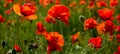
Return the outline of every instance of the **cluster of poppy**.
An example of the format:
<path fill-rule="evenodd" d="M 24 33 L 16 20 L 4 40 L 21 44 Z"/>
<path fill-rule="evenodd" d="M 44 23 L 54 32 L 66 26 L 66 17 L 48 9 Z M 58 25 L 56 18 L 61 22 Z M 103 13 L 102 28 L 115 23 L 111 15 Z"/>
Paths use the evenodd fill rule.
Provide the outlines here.
<path fill-rule="evenodd" d="M 119 30 L 120 32 L 120 26 L 115 26 L 113 22 L 114 18 L 113 16 L 115 9 L 103 8 L 98 10 L 97 11 L 99 18 L 100 16 L 101 22 L 99 22 L 98 24 L 97 19 L 90 17 L 92 18 L 89 18 L 85 19 L 84 24 L 84 30 L 88 30 L 96 28 L 95 29 L 97 30 L 98 34 L 104 34 L 109 33 L 111 37 L 112 35 L 113 37 L 114 28 L 118 33 L 116 38 L 118 43 L 120 43 L 120 35 Z M 70 10 L 65 5 L 61 5 L 60 2 L 60 0 L 56 0 L 56 2 L 53 1 L 55 0 L 39 0 L 40 4 L 44 6 L 45 7 L 50 3 L 54 3 L 58 4 L 53 6 L 48 10 L 47 15 L 45 18 L 45 21 L 49 23 L 53 23 L 55 24 L 57 19 L 61 21 L 67 25 L 69 25 Z M 56 50 L 61 51 L 63 46 L 64 46 L 64 39 L 63 35 L 58 33 L 59 32 L 47 32 L 47 31 L 43 24 L 41 23 L 43 22 L 38 22 L 37 21 L 36 26 L 37 27 L 36 34 L 40 35 L 41 33 L 48 42 L 48 44 L 46 48 L 48 54 L 52 53 L 51 52 L 51 51 L 55 51 Z M 22 3 L 17 3 L 12 5 L 14 6 L 9 10 L 5 11 L 7 12 L 5 13 L 9 15 L 11 10 L 13 10 L 18 16 L 23 17 L 28 20 L 33 20 L 37 19 L 37 15 L 35 13 L 37 9 L 36 9 L 37 7 L 31 3 L 27 3 L 30 1 L 28 0 L 27 1 L 27 2 L 22 5 L 20 4 Z M 95 37 L 91 37 L 88 41 L 88 43 L 90 46 L 91 44 L 93 48 L 101 48 L 102 42 L 102 38 L 99 36 Z M 105 2 L 107 1 L 102 0 L 98 1 L 90 0 L 88 8 L 94 8 L 95 1 L 96 3 L 97 1 L 97 6 L 100 7 L 104 6 L 108 6 L 109 5 Z M 75 33 L 72 37 L 71 35 L 72 43 L 73 44 L 75 44 L 76 41 L 79 41 L 79 39 L 78 39 L 80 35 L 80 33 L 79 32 Z M 118 0 L 111 0 L 109 1 L 110 7 L 114 7 L 118 5 Z M 19 45 L 15 44 L 14 47 L 14 48 L 16 52 L 20 52 L 22 51 Z M 0 23 L 5 21 L 5 20 L 2 16 L 1 14 L 0 16 Z M 80 4 L 86 4 L 86 1 L 84 0 L 80 0 Z M 120 22 L 120 15 L 119 15 L 115 18 L 117 18 L 119 24 Z M 71 7 L 75 5 L 77 3 L 75 2 L 70 4 Z M 119 51 L 115 52 L 115 54 L 119 54 L 120 52 L 119 47 L 118 46 L 118 50 Z M 9 3 L 13 2 L 13 0 L 5 0 Z M 6 6 L 5 4 L 4 6 Z"/>
<path fill-rule="evenodd" d="M 51 50 L 52 51 L 58 50 L 59 51 L 63 49 L 61 48 L 64 44 L 64 39 L 62 35 L 57 32 L 50 32 L 50 33 L 46 31 L 46 30 L 42 23 L 41 22 L 37 22 L 37 32 L 35 33 L 44 35 L 45 39 L 48 41 L 47 52 L 49 54 L 50 54 Z"/>
<path fill-rule="evenodd" d="M 109 33 L 110 34 L 110 39 L 112 39 L 111 36 L 113 36 L 113 33 L 115 28 L 115 26 L 113 22 L 114 18 L 113 18 L 113 13 L 115 12 L 114 11 L 107 8 L 104 8 L 96 11 L 98 11 L 97 13 L 98 13 L 98 14 L 101 19 L 102 22 L 99 22 L 100 24 L 98 24 L 97 20 L 94 19 L 94 18 L 89 18 L 84 21 L 84 30 L 86 30 L 86 29 L 93 29 L 94 27 L 98 31 L 98 34 L 106 34 L 106 33 Z M 91 38 L 89 39 L 89 43 L 92 43 L 95 48 L 99 48 L 101 44 L 102 40 L 100 37 L 95 39 L 95 38 Z M 96 41 L 96 39 L 99 40 L 100 39 L 100 41 Z M 97 45 L 99 44 L 99 47 Z M 95 43 L 97 42 L 98 44 Z M 92 41 L 93 40 L 93 41 Z M 95 42 L 94 42 L 95 41 Z"/>
<path fill-rule="evenodd" d="M 119 2 L 119 0 L 108 0 L 110 1 L 104 0 L 89 0 L 89 1 L 88 5 L 89 3 L 88 8 L 94 8 L 97 4 L 97 7 L 101 8 L 99 7 L 104 7 L 109 6 L 113 8 L 117 6 Z M 79 4 L 80 2 L 80 5 L 82 5 L 87 3 L 86 0 L 80 0 Z M 109 4 L 109 5 L 108 6 L 108 4 Z"/>
<path fill-rule="evenodd" d="M 104 6 L 105 8 L 100 8 L 102 9 L 97 10 L 97 13 L 101 20 L 98 24 L 96 17 L 95 19 L 95 17 L 93 18 L 89 18 L 84 21 L 84 30 L 87 30 L 95 28 L 97 30 L 98 34 L 104 34 L 108 33 L 111 35 L 109 36 L 110 38 L 108 39 L 112 40 L 113 36 L 113 33 L 115 29 L 118 33 L 118 36 L 117 34 L 116 40 L 117 38 L 117 42 L 119 42 L 119 34 L 118 30 L 119 32 L 119 26 L 114 25 L 113 20 L 116 18 L 113 16 L 115 9 L 112 8 L 113 6 L 115 8 L 118 4 L 118 0 L 110 0 L 109 3 L 111 8 L 106 8 L 105 6 L 107 6 L 107 4 L 105 0 L 95 1 L 91 0 L 90 4 L 89 5 L 90 8 L 94 8 L 94 2 L 97 2 L 97 7 L 101 7 Z M 102 43 L 102 38 L 99 36 L 95 38 L 90 38 L 88 42 L 88 44 L 93 44 L 91 45 L 95 48 L 100 48 Z M 118 21 L 119 23 L 119 15 L 116 17 Z M 82 1 L 84 0 L 80 0 Z"/>

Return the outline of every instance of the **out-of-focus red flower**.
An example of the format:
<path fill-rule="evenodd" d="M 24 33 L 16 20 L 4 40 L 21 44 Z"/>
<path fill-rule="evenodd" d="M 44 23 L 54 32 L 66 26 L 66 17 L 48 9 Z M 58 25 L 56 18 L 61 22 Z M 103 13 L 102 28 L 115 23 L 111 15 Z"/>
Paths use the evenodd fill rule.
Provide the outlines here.
<path fill-rule="evenodd" d="M 21 52 L 21 49 L 19 45 L 15 44 L 14 47 L 14 48 L 16 51 L 17 52 Z"/>
<path fill-rule="evenodd" d="M 68 8 L 66 6 L 62 5 L 56 5 L 52 7 L 48 10 L 48 13 L 47 18 L 53 18 L 63 21 L 67 26 L 69 23 L 68 19 L 69 21 L 70 12 Z"/>
<path fill-rule="evenodd" d="M 30 2 L 30 0 L 25 0 L 25 2 Z"/>
<path fill-rule="evenodd" d="M 98 2 L 97 3 L 97 7 L 103 7 L 107 6 L 107 3 L 104 1 L 100 1 Z"/>
<path fill-rule="evenodd" d="M 120 32 L 120 26 L 115 26 L 116 31 L 119 32 Z"/>
<path fill-rule="evenodd" d="M 71 35 L 72 43 L 73 44 L 77 41 L 79 36 L 80 36 L 80 32 L 77 32 L 77 33 L 72 36 Z"/>
<path fill-rule="evenodd" d="M 75 0 L 74 2 L 70 3 L 69 5 L 70 7 L 74 7 L 76 4 Z"/>
<path fill-rule="evenodd" d="M 16 14 L 20 16 L 24 16 L 26 19 L 31 20 L 37 19 L 37 16 L 35 15 L 36 7 L 34 6 L 30 3 L 26 3 L 21 6 L 20 4 L 15 4 L 13 5 L 13 9 Z"/>
<path fill-rule="evenodd" d="M 90 9 L 95 7 L 94 2 L 90 2 L 88 6 L 89 9 L 90 7 Z"/>
<path fill-rule="evenodd" d="M 120 46 L 118 46 L 117 50 L 120 54 Z"/>
<path fill-rule="evenodd" d="M 0 23 L 4 22 L 5 20 L 2 16 L 1 14 L 0 16 Z"/>
<path fill-rule="evenodd" d="M 46 32 L 46 30 L 42 23 L 40 22 L 35 23 L 37 24 L 37 29 L 36 33 L 39 34 L 44 34 L 42 33 Z"/>
<path fill-rule="evenodd" d="M 6 0 L 7 3 L 11 3 L 15 0 Z"/>
<path fill-rule="evenodd" d="M 98 14 L 102 20 L 110 20 L 111 19 L 114 12 L 114 11 L 107 8 L 102 9 L 98 10 Z"/>
<path fill-rule="evenodd" d="M 3 5 L 4 7 L 8 7 L 8 3 L 4 3 Z"/>
<path fill-rule="evenodd" d="M 84 23 L 84 30 L 89 29 L 95 28 L 98 24 L 96 20 L 92 18 L 89 18 L 85 20 Z"/>
<path fill-rule="evenodd" d="M 47 5 L 51 3 L 60 4 L 60 1 L 62 0 L 39 0 L 39 2 L 42 6 L 46 7 Z"/>
<path fill-rule="evenodd" d="M 101 48 L 102 40 L 102 38 L 98 36 L 99 37 L 94 38 L 90 38 L 88 42 L 88 44 L 90 44 L 95 48 Z"/>
<path fill-rule="evenodd" d="M 118 5 L 119 1 L 117 0 L 110 0 L 110 7 L 113 7 Z"/>
<path fill-rule="evenodd" d="M 105 22 L 105 31 L 106 33 L 110 32 L 110 35 L 113 35 L 113 31 L 115 26 L 114 25 L 112 21 L 108 20 L 106 21 Z"/>
<path fill-rule="evenodd" d="M 113 53 L 116 54 L 120 54 L 120 47 L 119 45 L 116 52 Z"/>
<path fill-rule="evenodd" d="M 47 50 L 47 54 L 50 54 L 51 50 L 52 51 L 58 50 L 59 51 L 63 49 L 60 47 L 64 46 L 64 39 L 62 35 L 57 32 L 49 32 L 51 33 L 47 33 L 45 36 L 46 40 L 47 38 L 48 43 Z"/>
<path fill-rule="evenodd" d="M 4 12 L 8 15 L 12 14 L 11 13 L 11 10 L 7 10 Z"/>
<path fill-rule="evenodd" d="M 117 43 L 120 43 L 120 34 L 117 34 Z"/>
<path fill-rule="evenodd" d="M 105 31 L 105 23 L 103 22 L 101 23 L 96 27 L 98 34 L 103 34 Z"/>
<path fill-rule="evenodd" d="M 15 23 L 15 20 L 7 20 L 7 26 L 11 26 L 10 25 Z"/>
<path fill-rule="evenodd" d="M 86 1 L 85 0 L 81 0 L 79 1 L 80 5 L 86 4 Z"/>
<path fill-rule="evenodd" d="M 46 7 L 50 2 L 51 1 L 53 2 L 53 0 L 43 0 L 39 0 L 39 2 L 42 6 Z"/>
<path fill-rule="evenodd" d="M 62 0 L 56 0 L 55 4 L 56 2 L 56 4 L 60 4 L 60 1 Z"/>
<path fill-rule="evenodd" d="M 116 17 L 119 23 L 120 23 L 120 15 L 119 13 Z"/>

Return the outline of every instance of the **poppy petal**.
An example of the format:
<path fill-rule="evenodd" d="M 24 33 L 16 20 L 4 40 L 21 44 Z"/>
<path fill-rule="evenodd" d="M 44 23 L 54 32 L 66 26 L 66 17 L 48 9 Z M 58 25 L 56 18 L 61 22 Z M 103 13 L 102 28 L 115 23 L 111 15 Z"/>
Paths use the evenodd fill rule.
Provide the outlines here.
<path fill-rule="evenodd" d="M 13 9 L 16 14 L 20 16 L 22 16 L 22 15 L 20 11 L 20 4 L 16 3 L 18 4 L 14 4 L 13 7 Z"/>

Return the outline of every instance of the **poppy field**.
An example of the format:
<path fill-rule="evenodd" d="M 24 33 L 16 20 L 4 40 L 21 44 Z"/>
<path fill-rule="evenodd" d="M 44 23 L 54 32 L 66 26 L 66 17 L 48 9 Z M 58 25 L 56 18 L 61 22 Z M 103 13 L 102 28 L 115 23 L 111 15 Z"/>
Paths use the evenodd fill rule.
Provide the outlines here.
<path fill-rule="evenodd" d="M 120 54 L 120 0 L 0 0 L 0 54 Z"/>

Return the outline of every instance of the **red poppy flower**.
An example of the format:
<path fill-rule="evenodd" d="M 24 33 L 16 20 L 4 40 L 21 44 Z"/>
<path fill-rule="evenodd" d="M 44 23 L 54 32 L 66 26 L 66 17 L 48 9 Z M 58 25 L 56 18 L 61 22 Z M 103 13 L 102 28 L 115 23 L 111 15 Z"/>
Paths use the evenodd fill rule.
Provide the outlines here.
<path fill-rule="evenodd" d="M 46 32 L 46 30 L 42 23 L 40 22 L 35 23 L 37 24 L 37 29 L 36 33 L 39 34 L 44 34 L 42 33 Z"/>
<path fill-rule="evenodd" d="M 26 3 L 21 6 L 20 4 L 15 4 L 13 5 L 13 9 L 16 14 L 20 16 L 24 16 L 26 19 L 31 20 L 37 19 L 37 16 L 35 15 L 36 7 L 34 6 L 30 3 Z"/>
<path fill-rule="evenodd" d="M 102 9 L 98 10 L 98 14 L 102 20 L 110 20 L 111 19 L 114 12 L 114 11 L 107 8 Z"/>
<path fill-rule="evenodd" d="M 56 4 L 60 4 L 60 1 L 62 0 L 56 0 L 55 4 L 56 2 Z"/>
<path fill-rule="evenodd" d="M 7 10 L 4 12 L 8 15 L 12 14 L 11 13 L 11 10 Z"/>
<path fill-rule="evenodd" d="M 108 19 L 105 23 L 105 31 L 107 34 L 109 31 L 111 36 L 113 34 L 114 26 L 113 22 L 109 20 Z"/>
<path fill-rule="evenodd" d="M 5 8 L 8 7 L 8 3 L 4 3 L 3 5 Z"/>
<path fill-rule="evenodd" d="M 118 0 L 110 0 L 110 7 L 117 6 L 119 2 Z"/>
<path fill-rule="evenodd" d="M 96 20 L 92 18 L 89 18 L 85 20 L 84 23 L 84 30 L 89 29 L 95 28 L 98 24 Z"/>
<path fill-rule="evenodd" d="M 90 2 L 88 6 L 88 8 L 94 8 L 95 4 L 94 6 L 94 2 Z"/>
<path fill-rule="evenodd" d="M 120 26 L 115 26 L 116 31 L 119 32 L 120 32 Z"/>
<path fill-rule="evenodd" d="M 17 52 L 21 52 L 21 49 L 19 45 L 15 44 L 14 47 L 14 48 L 16 51 Z"/>
<path fill-rule="evenodd" d="M 117 34 L 117 42 L 120 43 L 120 34 Z"/>
<path fill-rule="evenodd" d="M 118 46 L 117 50 L 120 54 L 120 46 Z"/>
<path fill-rule="evenodd" d="M 72 36 L 71 35 L 72 43 L 73 44 L 77 41 L 79 36 L 80 36 L 80 32 L 77 32 L 77 33 Z"/>
<path fill-rule="evenodd" d="M 39 2 L 42 6 L 46 7 L 50 2 L 52 0 L 39 0 Z"/>
<path fill-rule="evenodd" d="M 80 0 L 79 3 L 81 5 L 86 4 L 86 1 L 84 0 Z"/>
<path fill-rule="evenodd" d="M 36 9 L 31 3 L 26 3 L 22 6 L 21 7 L 20 12 L 21 10 L 22 15 L 26 16 L 33 15 L 35 13 Z"/>
<path fill-rule="evenodd" d="M 69 24 L 68 20 L 70 15 L 70 11 L 69 10 L 66 6 L 62 5 L 56 5 L 54 6 L 48 10 L 48 13 L 47 18 L 53 18 L 63 21 L 67 26 Z"/>
<path fill-rule="evenodd" d="M 0 15 L 0 22 L 4 22 L 5 19 L 1 16 L 3 15 Z"/>
<path fill-rule="evenodd" d="M 52 51 L 58 50 L 59 51 L 63 49 L 61 48 L 64 44 L 64 40 L 62 35 L 57 32 L 51 32 L 47 34 L 46 34 L 45 38 L 47 39 L 48 43 L 47 49 L 47 53 L 50 54 L 51 50 Z"/>
<path fill-rule="evenodd" d="M 101 48 L 102 40 L 102 38 L 101 37 L 98 37 L 94 38 L 90 38 L 88 42 L 88 44 L 90 44 L 95 48 Z"/>
<path fill-rule="evenodd" d="M 104 1 L 100 1 L 98 2 L 97 3 L 97 7 L 102 7 L 107 6 L 107 3 Z"/>

